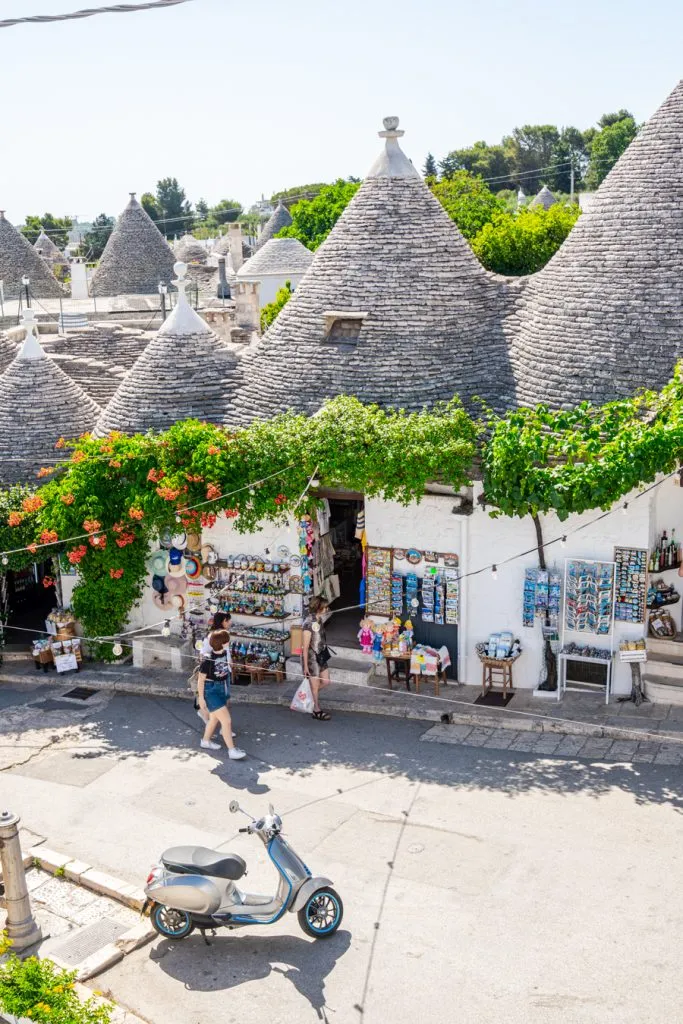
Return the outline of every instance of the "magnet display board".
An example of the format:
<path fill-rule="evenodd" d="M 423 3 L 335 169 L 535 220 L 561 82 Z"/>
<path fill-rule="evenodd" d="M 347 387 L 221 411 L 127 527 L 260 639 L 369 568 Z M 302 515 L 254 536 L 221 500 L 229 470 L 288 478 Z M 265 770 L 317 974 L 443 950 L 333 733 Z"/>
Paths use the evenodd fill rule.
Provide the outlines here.
<path fill-rule="evenodd" d="M 390 616 L 392 609 L 392 548 L 367 547 L 366 603 L 367 613 L 377 615 Z"/>
<path fill-rule="evenodd" d="M 647 566 L 648 556 L 647 549 L 639 548 L 615 547 L 616 578 L 615 585 L 615 620 L 635 624 L 644 623 L 646 619 L 648 580 Z"/>

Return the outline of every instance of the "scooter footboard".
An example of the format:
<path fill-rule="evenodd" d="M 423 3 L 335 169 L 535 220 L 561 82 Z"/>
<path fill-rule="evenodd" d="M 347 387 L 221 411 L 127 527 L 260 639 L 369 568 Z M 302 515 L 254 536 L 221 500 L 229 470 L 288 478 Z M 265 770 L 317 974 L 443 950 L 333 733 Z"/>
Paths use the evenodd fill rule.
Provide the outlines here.
<path fill-rule="evenodd" d="M 332 881 L 325 877 L 319 876 L 307 879 L 300 887 L 290 908 L 291 912 L 297 912 L 303 908 L 311 896 L 319 889 L 332 885 Z"/>

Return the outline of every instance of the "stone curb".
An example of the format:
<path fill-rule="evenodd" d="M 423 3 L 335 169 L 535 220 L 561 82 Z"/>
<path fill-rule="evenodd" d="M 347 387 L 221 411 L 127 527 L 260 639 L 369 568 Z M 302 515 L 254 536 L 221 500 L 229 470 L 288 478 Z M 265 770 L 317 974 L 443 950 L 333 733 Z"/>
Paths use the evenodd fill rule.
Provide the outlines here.
<path fill-rule="evenodd" d="M 529 718 L 508 709 L 504 715 L 497 716 L 481 711 L 448 711 L 451 723 L 494 729 L 500 728 L 515 731 L 548 732 L 556 734 L 675 744 L 683 743 L 683 733 L 661 732 L 634 729 L 624 726 L 608 726 L 597 723 L 570 721 L 559 719 L 533 719 L 530 712 L 524 712 Z M 383 715 L 411 720 L 441 723 L 442 710 L 412 709 L 403 705 L 367 705 L 361 701 L 347 701 L 328 694 L 325 705 L 331 710 L 366 714 Z M 126 694 L 192 700 L 192 693 L 154 682 L 111 681 L 102 684 L 91 682 L 92 687 Z M 289 707 L 290 697 L 255 693 L 240 693 L 238 687 L 232 690 L 232 701 L 236 704 L 254 704 Z"/>
<path fill-rule="evenodd" d="M 683 744 L 683 732 L 640 730 L 622 726 L 548 718 L 534 718 L 532 712 L 518 712 L 507 710 L 499 716 L 482 711 L 447 711 L 408 707 L 389 703 L 369 706 L 361 701 L 348 701 L 329 694 L 326 698 L 326 708 L 336 711 L 386 716 L 440 724 L 442 714 L 448 713 L 451 723 L 491 729 L 506 729 L 514 731 L 549 732 L 555 734 L 672 744 Z M 189 689 L 152 682 L 113 679 L 105 679 L 89 680 L 87 684 L 99 690 L 132 695 L 189 700 L 194 699 Z M 234 704 L 246 704 L 289 707 L 290 697 L 268 694 L 239 692 L 240 688 L 234 688 L 232 694 Z M 15 686 L 23 682 L 12 675 L 0 672 L 0 683 L 7 682 Z"/>
<path fill-rule="evenodd" d="M 93 892 L 113 899 L 134 910 L 141 911 L 146 898 L 143 891 L 130 884 L 91 867 L 83 862 L 69 856 L 58 853 L 43 845 L 37 845 L 29 851 L 30 863 L 34 861 L 44 870 L 54 875 L 61 875 L 75 883 Z"/>

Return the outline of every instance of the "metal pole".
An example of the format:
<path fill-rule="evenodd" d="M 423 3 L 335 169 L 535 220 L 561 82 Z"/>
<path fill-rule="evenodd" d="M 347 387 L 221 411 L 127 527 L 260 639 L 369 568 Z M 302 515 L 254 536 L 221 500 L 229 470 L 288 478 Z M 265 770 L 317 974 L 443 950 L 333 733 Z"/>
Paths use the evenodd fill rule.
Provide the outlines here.
<path fill-rule="evenodd" d="M 570 202 L 574 204 L 575 180 L 573 151 L 570 157 Z"/>
<path fill-rule="evenodd" d="M 6 929 L 15 951 L 24 950 L 40 941 L 42 937 L 42 931 L 33 916 L 26 881 L 18 829 L 20 817 L 9 811 L 2 811 L 0 815 L 0 861 L 2 869 L 7 915 Z"/>
<path fill-rule="evenodd" d="M 59 334 L 62 335 L 66 334 L 63 316 L 63 308 L 61 295 L 60 294 L 59 299 L 60 317 Z"/>

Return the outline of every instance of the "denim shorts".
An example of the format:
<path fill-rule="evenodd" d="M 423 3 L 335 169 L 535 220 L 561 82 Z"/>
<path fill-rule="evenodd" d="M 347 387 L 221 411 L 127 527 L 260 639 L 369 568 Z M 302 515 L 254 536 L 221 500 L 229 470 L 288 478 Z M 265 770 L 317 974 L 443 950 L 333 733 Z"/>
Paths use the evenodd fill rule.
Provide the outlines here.
<path fill-rule="evenodd" d="M 221 681 L 206 681 L 204 688 L 204 698 L 209 712 L 214 712 L 227 705 L 230 695 L 230 683 L 229 678 Z"/>

